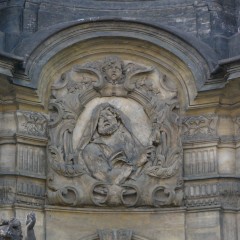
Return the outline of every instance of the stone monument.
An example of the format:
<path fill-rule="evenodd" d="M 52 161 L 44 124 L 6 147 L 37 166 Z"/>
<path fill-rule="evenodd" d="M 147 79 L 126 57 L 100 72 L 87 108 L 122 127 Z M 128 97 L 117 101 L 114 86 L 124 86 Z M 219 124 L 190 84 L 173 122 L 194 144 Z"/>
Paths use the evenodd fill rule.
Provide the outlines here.
<path fill-rule="evenodd" d="M 9 220 L 1 220 L 0 227 L 0 239 L 3 240 L 22 240 L 23 238 L 22 231 L 21 223 L 18 219 L 14 218 L 13 218 Z M 36 240 L 35 234 L 33 229 L 36 222 L 36 218 L 34 213 L 32 212 L 28 214 L 26 220 L 26 236 L 24 239 L 27 240 Z"/>
<path fill-rule="evenodd" d="M 68 72 L 63 74 L 60 79 L 55 82 L 52 88 L 52 97 L 50 101 L 51 115 L 49 134 L 51 143 L 48 147 L 49 174 L 48 181 L 48 199 L 50 204 L 56 204 L 74 206 L 123 206 L 127 207 L 140 206 L 180 206 L 183 198 L 182 183 L 182 174 L 181 170 L 183 154 L 180 133 L 181 121 L 177 111 L 178 106 L 177 91 L 173 89 L 168 89 L 164 82 L 165 76 L 158 73 L 156 69 L 148 66 L 143 66 L 133 62 L 125 62 L 117 56 L 108 56 L 103 60 L 75 66 Z M 133 129 L 134 124 L 131 120 L 135 114 L 134 110 L 125 113 L 128 102 L 133 100 L 137 102 L 144 118 L 142 127 L 147 129 Z M 82 116 L 88 109 L 87 103 L 93 102 L 95 97 L 99 101 L 103 100 L 102 104 L 95 104 L 94 108 L 90 107 L 91 112 L 90 116 Z M 83 131 L 79 131 L 81 125 L 85 125 Z M 145 132 L 145 137 L 141 135 L 140 131 Z"/>
<path fill-rule="evenodd" d="M 240 190 L 240 108 L 239 87 L 240 75 L 239 18 L 240 0 L 69 0 L 0 0 L 0 220 L 0 239 L 53 240 L 201 240 L 240 240 L 239 200 Z"/>

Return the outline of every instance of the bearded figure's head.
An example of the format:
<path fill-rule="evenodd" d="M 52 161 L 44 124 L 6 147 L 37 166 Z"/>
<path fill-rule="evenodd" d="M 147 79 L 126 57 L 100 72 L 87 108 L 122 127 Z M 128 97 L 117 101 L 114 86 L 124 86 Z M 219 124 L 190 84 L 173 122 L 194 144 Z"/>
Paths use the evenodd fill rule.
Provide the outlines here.
<path fill-rule="evenodd" d="M 83 132 L 83 134 L 81 138 L 80 139 L 78 147 L 79 150 L 83 150 L 87 144 L 100 136 L 108 136 L 112 134 L 120 128 L 120 126 L 124 127 L 129 133 L 131 136 L 132 134 L 131 123 L 127 116 L 121 111 L 110 104 L 108 103 L 103 103 L 97 106 L 96 106 L 92 113 L 91 119 L 89 120 L 88 124 Z"/>
<path fill-rule="evenodd" d="M 97 128 L 99 135 L 103 135 L 103 136 L 107 135 L 111 135 L 113 133 L 118 129 L 120 122 L 119 123 L 120 117 L 116 110 L 113 107 L 109 106 L 100 111 Z"/>

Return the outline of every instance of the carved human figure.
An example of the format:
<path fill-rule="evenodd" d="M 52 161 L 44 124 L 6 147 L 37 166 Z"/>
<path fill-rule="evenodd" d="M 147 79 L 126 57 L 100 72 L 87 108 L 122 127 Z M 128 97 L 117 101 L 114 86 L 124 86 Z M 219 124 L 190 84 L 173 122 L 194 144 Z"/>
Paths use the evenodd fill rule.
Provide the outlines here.
<path fill-rule="evenodd" d="M 35 233 L 34 234 L 34 229 L 33 229 L 36 222 L 36 220 L 35 213 L 32 212 L 28 214 L 26 220 L 26 235 L 25 240 L 36 240 Z"/>
<path fill-rule="evenodd" d="M 142 63 L 137 63 L 127 59 L 122 60 L 117 56 L 108 56 L 104 59 L 75 66 L 67 74 L 63 81 L 57 81 L 53 88 L 54 99 L 51 99 L 51 109 L 58 113 L 49 128 L 50 143 L 49 150 L 49 172 L 54 173 L 55 179 L 48 182 L 48 196 L 50 204 L 58 204 L 72 206 L 88 206 L 93 204 L 99 206 L 163 206 L 178 205 L 176 201 L 181 183 L 183 151 L 181 140 L 181 124 L 179 120 L 177 90 L 171 87 L 174 83 L 154 67 L 148 66 Z M 108 103 L 100 104 L 93 110 L 90 120 L 86 122 L 86 116 L 89 111 L 88 107 L 93 105 L 92 99 L 99 101 L 111 99 L 117 104 L 126 104 L 130 98 L 141 105 L 148 119 L 145 125 L 152 129 L 149 138 L 144 141 L 147 146 L 143 146 L 132 130 L 130 121 L 124 113 Z M 77 124 L 84 124 L 85 127 L 81 136 L 77 136 L 79 128 Z M 88 77 L 90 79 L 88 88 L 82 87 Z M 132 109 L 132 117 L 138 109 Z M 86 114 L 80 115 L 86 107 Z M 142 135 L 136 126 L 137 134 Z"/>
<path fill-rule="evenodd" d="M 0 223 L 0 240 L 22 240 L 23 238 L 22 232 L 21 223 L 18 219 L 14 218 L 10 219 L 12 220 L 1 220 Z M 36 221 L 35 213 L 32 212 L 27 215 L 26 224 L 26 235 L 25 240 L 36 240 L 35 234 L 33 229 Z"/>
<path fill-rule="evenodd" d="M 80 158 L 84 161 L 91 176 L 98 180 L 114 184 L 121 184 L 130 178 L 134 178 L 141 172 L 140 169 L 144 166 L 151 156 L 152 147 L 144 147 L 134 135 L 131 129 L 130 120 L 119 110 L 107 103 L 97 106 L 94 110 L 91 119 L 86 129 L 80 142 L 79 147 L 81 150 Z"/>
<path fill-rule="evenodd" d="M 104 61 L 102 67 L 102 71 L 104 76 L 107 81 L 113 84 L 119 83 L 118 84 L 123 82 L 124 72 L 124 64 L 122 60 L 119 57 L 115 56 L 110 56 L 112 57 L 107 57 Z"/>
<path fill-rule="evenodd" d="M 22 240 L 23 237 L 22 234 L 21 224 L 19 220 L 15 218 L 10 219 L 12 220 L 4 220 L 0 221 L 0 240 Z"/>

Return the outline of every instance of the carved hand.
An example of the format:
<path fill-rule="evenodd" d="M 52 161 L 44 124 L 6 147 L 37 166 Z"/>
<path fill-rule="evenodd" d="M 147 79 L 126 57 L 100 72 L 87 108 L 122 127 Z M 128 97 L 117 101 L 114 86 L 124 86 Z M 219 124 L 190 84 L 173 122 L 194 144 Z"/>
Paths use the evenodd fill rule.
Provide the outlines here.
<path fill-rule="evenodd" d="M 36 222 L 36 218 L 34 213 L 29 213 L 27 217 L 26 223 L 27 229 L 28 230 L 34 229 L 33 228 Z"/>
<path fill-rule="evenodd" d="M 154 153 L 155 148 L 153 146 L 150 146 L 146 147 L 145 151 L 141 154 L 140 158 L 137 162 L 136 166 L 139 167 L 143 165 L 147 162 L 151 160 Z"/>

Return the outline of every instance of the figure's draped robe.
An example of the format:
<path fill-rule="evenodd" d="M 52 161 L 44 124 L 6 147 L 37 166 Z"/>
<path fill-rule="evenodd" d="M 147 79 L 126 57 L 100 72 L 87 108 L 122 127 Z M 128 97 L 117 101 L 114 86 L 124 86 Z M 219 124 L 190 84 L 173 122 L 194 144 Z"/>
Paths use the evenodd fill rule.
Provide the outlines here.
<path fill-rule="evenodd" d="M 82 156 L 90 174 L 96 179 L 105 182 L 112 184 L 121 184 L 134 172 L 136 163 L 140 159 L 140 155 L 142 154 L 143 147 L 135 137 L 131 135 L 129 131 L 121 124 L 115 132 L 108 136 L 102 136 L 100 135 L 95 138 L 86 145 L 82 152 Z"/>

